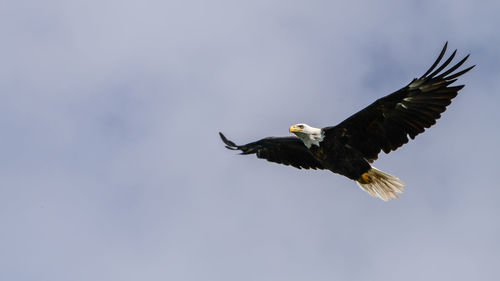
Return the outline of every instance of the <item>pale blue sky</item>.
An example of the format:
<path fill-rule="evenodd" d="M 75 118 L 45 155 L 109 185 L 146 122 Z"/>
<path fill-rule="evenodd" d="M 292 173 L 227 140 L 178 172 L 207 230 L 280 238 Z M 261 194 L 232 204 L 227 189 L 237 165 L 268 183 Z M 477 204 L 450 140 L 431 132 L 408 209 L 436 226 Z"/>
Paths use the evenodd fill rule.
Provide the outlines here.
<path fill-rule="evenodd" d="M 500 25 L 498 1 L 270 1 L 131 1 L 127 0 L 53 1 L 8 1 L 0 4 L 0 90 L 2 98 L 0 105 L 0 225 L 0 280 L 66 281 L 71 280 L 270 280 L 499 280 L 500 259 L 500 184 L 497 178 L 500 140 L 497 107 L 500 103 Z M 317 127 L 334 125 L 376 99 L 396 90 L 424 72 L 435 59 L 446 40 L 461 58 L 470 52 L 469 64 L 478 66 L 458 81 L 466 85 L 436 125 L 397 151 L 380 157 L 375 166 L 404 180 L 407 189 L 401 198 L 387 203 L 370 197 L 348 179 L 326 171 L 303 171 L 226 151 L 217 135 L 219 130 L 239 144 L 274 135 L 288 135 L 288 126 L 302 121 Z"/>

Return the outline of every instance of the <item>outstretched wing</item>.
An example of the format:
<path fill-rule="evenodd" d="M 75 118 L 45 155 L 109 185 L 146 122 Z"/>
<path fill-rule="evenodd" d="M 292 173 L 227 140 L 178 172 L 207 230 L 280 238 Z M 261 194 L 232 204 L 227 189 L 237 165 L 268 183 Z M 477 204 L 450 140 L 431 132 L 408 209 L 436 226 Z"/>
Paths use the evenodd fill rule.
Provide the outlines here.
<path fill-rule="evenodd" d="M 446 109 L 458 92 L 465 85 L 450 86 L 460 76 L 474 67 L 474 65 L 461 71 L 455 72 L 467 59 L 469 54 L 455 65 L 444 71 L 456 55 L 456 49 L 443 64 L 436 69 L 444 55 L 447 47 L 446 43 L 436 61 L 420 78 L 416 79 L 401 89 L 385 97 L 379 99 L 372 104 L 347 119 L 336 126 L 324 128 L 326 139 L 337 138 L 343 143 L 354 148 L 362 153 L 367 160 L 375 160 L 382 149 L 386 154 L 408 142 L 408 136 L 413 139 L 427 128 L 431 127 Z"/>
<path fill-rule="evenodd" d="M 273 162 L 286 165 L 290 165 L 297 168 L 312 169 L 324 169 L 322 165 L 314 157 L 301 140 L 296 137 L 269 137 L 250 143 L 243 145 L 237 145 L 226 138 L 223 134 L 219 132 L 221 138 L 224 143 L 226 148 L 233 150 L 242 150 L 241 154 L 256 154 L 258 158 L 261 158 Z"/>

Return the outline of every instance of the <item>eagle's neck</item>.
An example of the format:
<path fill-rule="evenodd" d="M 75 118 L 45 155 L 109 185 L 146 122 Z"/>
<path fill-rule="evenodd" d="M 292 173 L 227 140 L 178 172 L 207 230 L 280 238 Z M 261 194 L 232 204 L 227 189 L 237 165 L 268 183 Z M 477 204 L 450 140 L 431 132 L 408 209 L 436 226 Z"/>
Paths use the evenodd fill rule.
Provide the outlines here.
<path fill-rule="evenodd" d="M 307 148 L 311 148 L 312 145 L 320 146 L 320 142 L 324 139 L 324 135 L 323 131 L 319 128 L 308 127 L 307 129 L 297 135 L 303 142 Z"/>

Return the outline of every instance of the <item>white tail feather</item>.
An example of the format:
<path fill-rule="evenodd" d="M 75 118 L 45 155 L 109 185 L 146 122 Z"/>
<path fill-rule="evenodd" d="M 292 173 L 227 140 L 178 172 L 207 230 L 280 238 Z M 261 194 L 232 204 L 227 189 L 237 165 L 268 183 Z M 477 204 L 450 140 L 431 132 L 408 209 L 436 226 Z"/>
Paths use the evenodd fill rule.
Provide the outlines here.
<path fill-rule="evenodd" d="M 379 170 L 374 167 L 373 167 L 364 174 L 365 177 L 364 180 L 360 180 L 356 181 L 356 182 L 360 188 L 368 193 L 373 197 L 379 198 L 385 201 L 393 199 L 398 198 L 397 193 L 402 193 L 404 184 L 400 179 L 394 176 L 385 173 Z"/>

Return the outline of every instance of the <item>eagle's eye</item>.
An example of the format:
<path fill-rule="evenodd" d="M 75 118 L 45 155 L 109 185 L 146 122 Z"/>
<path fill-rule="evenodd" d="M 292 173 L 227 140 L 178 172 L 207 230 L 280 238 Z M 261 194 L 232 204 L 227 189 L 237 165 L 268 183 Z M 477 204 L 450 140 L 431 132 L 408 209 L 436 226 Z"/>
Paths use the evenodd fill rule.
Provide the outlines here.
<path fill-rule="evenodd" d="M 297 127 L 301 129 L 305 128 L 304 127 L 303 125 L 298 125 Z"/>

